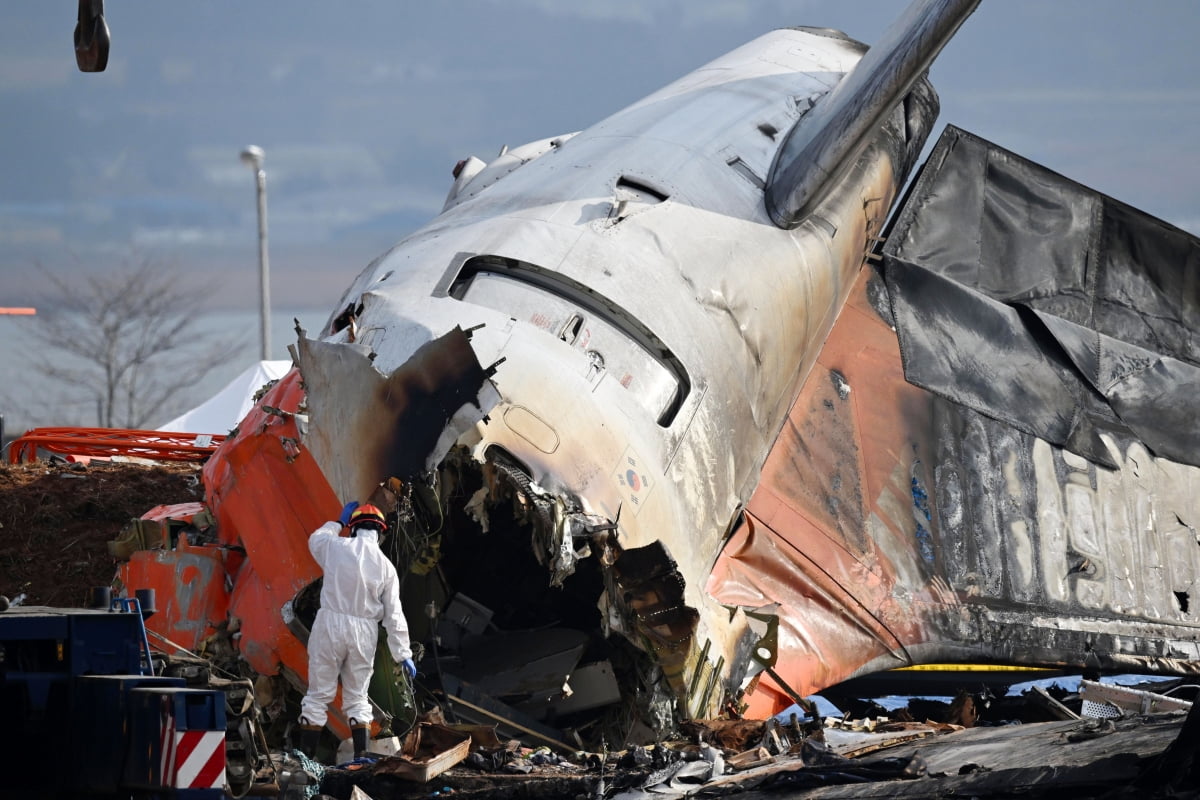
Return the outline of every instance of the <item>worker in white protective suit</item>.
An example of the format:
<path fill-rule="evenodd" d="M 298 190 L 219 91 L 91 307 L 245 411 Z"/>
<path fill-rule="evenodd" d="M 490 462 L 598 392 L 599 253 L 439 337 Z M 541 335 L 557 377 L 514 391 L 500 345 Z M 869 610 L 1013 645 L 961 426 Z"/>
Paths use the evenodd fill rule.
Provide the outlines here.
<path fill-rule="evenodd" d="M 368 730 L 373 715 L 368 695 L 380 622 L 384 626 L 392 656 L 411 680 L 416 674 L 407 626 L 401 607 L 396 569 L 379 548 L 379 538 L 387 529 L 386 517 L 378 507 L 351 502 L 346 505 L 339 520 L 325 523 L 309 536 L 309 549 L 324 574 L 319 607 L 308 642 L 308 690 L 301 704 L 301 750 L 312 758 L 327 717 L 327 707 L 335 698 L 339 677 L 342 685 L 342 708 L 350 721 L 356 758 L 366 754 Z M 339 534 L 348 525 L 349 537 Z"/>

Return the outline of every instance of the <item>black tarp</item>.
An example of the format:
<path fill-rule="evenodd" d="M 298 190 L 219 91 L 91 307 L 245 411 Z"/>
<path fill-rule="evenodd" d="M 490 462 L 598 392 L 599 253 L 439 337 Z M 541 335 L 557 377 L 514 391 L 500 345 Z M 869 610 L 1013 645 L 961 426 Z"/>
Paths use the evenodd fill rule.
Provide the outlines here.
<path fill-rule="evenodd" d="M 947 126 L 894 221 L 884 249 L 884 269 L 907 380 L 916 385 L 1111 467 L 1115 462 L 1097 433 L 1107 431 L 1140 439 L 1156 456 L 1200 466 L 1200 239 L 953 126 Z"/>

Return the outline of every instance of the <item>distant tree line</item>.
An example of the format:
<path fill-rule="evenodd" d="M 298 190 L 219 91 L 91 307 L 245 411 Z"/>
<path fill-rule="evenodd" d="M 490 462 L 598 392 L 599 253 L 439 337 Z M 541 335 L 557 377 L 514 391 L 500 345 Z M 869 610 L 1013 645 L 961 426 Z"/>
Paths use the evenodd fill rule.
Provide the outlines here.
<path fill-rule="evenodd" d="M 44 267 L 39 268 L 53 289 L 39 309 L 33 337 L 47 348 L 32 366 L 37 372 L 94 402 L 97 426 L 140 429 L 163 415 L 162 409 L 180 407 L 179 398 L 212 370 L 230 360 L 239 350 L 238 337 L 205 330 L 197 323 L 208 295 L 197 284 L 149 257 L 131 257 L 125 265 L 111 272 L 93 275 L 73 273 L 70 278 Z M 185 409 L 206 398 L 188 398 L 182 405 Z"/>

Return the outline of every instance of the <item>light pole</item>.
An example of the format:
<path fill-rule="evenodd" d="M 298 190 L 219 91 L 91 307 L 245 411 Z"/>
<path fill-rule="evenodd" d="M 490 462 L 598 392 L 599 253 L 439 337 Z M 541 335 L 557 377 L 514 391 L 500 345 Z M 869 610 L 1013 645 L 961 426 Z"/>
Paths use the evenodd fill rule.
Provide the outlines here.
<path fill-rule="evenodd" d="M 260 147 L 251 145 L 245 148 L 240 155 L 241 161 L 255 171 L 257 200 L 259 254 L 260 298 L 261 344 L 261 360 L 265 361 L 270 359 L 270 313 L 266 197 L 266 176 L 263 168 L 264 152 Z"/>

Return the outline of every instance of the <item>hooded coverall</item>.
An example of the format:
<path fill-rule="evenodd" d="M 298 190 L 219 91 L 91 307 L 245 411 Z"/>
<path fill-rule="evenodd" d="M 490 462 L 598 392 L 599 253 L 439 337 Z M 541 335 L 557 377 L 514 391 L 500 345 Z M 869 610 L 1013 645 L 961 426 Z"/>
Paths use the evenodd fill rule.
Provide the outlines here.
<path fill-rule="evenodd" d="M 343 710 L 348 718 L 367 725 L 373 716 L 367 693 L 372 672 L 377 639 L 377 625 L 382 622 L 393 658 L 399 664 L 412 656 L 407 623 L 401 608 L 398 577 L 394 567 L 379 548 L 377 532 L 367 527 L 356 528 L 352 537 L 340 537 L 341 522 L 331 521 L 322 525 L 309 537 L 309 550 L 324 573 L 319 609 L 308 641 L 308 691 L 301 704 L 301 720 L 309 725 L 323 726 L 327 719 L 327 707 L 335 698 L 339 676 L 342 682 Z"/>

